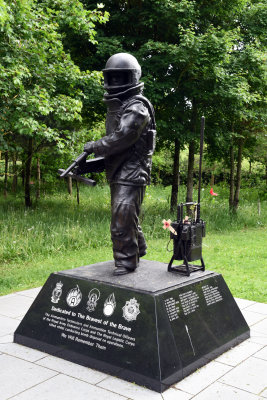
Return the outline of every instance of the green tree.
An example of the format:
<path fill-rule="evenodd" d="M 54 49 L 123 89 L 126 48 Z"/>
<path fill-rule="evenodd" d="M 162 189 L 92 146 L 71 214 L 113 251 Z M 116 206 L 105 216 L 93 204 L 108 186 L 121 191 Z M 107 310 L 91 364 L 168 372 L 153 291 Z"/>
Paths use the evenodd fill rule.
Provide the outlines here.
<path fill-rule="evenodd" d="M 86 11 L 79 0 L 40 0 L 7 1 L 1 0 L 0 7 L 0 105 L 1 109 L 0 120 L 0 148 L 7 151 L 22 153 L 25 171 L 25 206 L 31 206 L 30 186 L 31 168 L 33 154 L 43 147 L 49 146 L 62 152 L 67 144 L 71 143 L 74 137 L 79 136 L 79 132 L 83 127 L 82 111 L 83 101 L 86 95 L 83 91 L 83 87 L 89 87 L 93 90 L 96 82 L 100 85 L 101 76 L 99 72 L 80 71 L 79 67 L 73 62 L 69 53 L 64 49 L 63 42 L 65 37 L 64 31 L 67 27 L 70 31 L 85 35 L 83 39 L 90 43 L 95 43 L 95 22 L 102 23 L 107 20 L 108 15 L 100 10 Z"/>
<path fill-rule="evenodd" d="M 229 56 L 239 36 L 238 16 L 246 4 L 245 0 L 238 0 L 221 2 L 214 2 L 182 0 L 178 2 L 173 0 L 151 0 L 147 1 L 131 0 L 126 1 L 114 0 L 104 0 L 103 4 L 111 16 L 108 24 L 100 29 L 97 47 L 91 47 L 90 68 L 101 68 L 112 53 L 120 51 L 125 51 L 136 55 L 142 66 L 145 85 L 145 93 L 155 105 L 158 130 L 158 146 L 174 144 L 174 173 L 172 207 L 175 202 L 175 192 L 177 192 L 179 149 L 186 144 L 189 146 L 187 192 L 187 201 L 192 201 L 194 156 L 198 146 L 201 114 L 206 114 L 207 136 L 207 141 L 212 141 L 209 125 L 209 118 L 215 114 L 218 103 L 214 93 L 222 66 L 227 63 Z M 89 9 L 96 7 L 95 1 L 83 0 L 84 5 Z"/>
<path fill-rule="evenodd" d="M 266 29 L 266 22 L 267 6 L 260 2 L 251 2 L 241 10 L 236 21 L 239 28 L 239 33 L 227 58 L 217 68 L 217 79 L 214 89 L 215 103 L 218 109 L 211 109 L 210 120 L 210 129 L 213 134 L 210 137 L 208 152 L 211 158 L 227 160 L 229 154 L 230 179 L 229 192 L 229 206 L 232 211 L 237 211 L 241 182 L 241 163 L 244 152 L 251 160 L 259 142 L 264 138 L 264 127 L 266 119 L 266 40 L 264 33 Z"/>

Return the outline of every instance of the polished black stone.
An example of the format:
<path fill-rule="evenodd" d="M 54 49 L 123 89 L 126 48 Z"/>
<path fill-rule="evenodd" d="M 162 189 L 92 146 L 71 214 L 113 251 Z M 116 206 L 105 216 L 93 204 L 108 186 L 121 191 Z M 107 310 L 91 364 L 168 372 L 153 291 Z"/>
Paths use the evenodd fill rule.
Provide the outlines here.
<path fill-rule="evenodd" d="M 195 281 L 201 278 L 214 274 L 213 272 L 209 271 L 204 272 L 200 271 L 193 274 L 189 277 L 171 273 L 166 273 L 167 265 L 161 262 L 146 260 L 141 260 L 139 268 L 133 273 L 121 276 L 113 276 L 114 266 L 114 261 L 109 261 L 80 267 L 70 270 L 61 271 L 60 274 L 79 278 L 92 280 L 97 282 L 110 284 L 119 287 L 129 288 L 138 291 L 148 293 L 155 293 L 159 291 L 168 290 L 173 287 L 186 283 Z"/>
<path fill-rule="evenodd" d="M 112 276 L 114 262 L 110 261 L 51 274 L 28 312 L 15 332 L 14 341 L 80 364 L 101 370 L 160 392 L 233 346 L 249 337 L 249 329 L 238 307 L 221 275 L 208 271 L 199 271 L 188 277 L 168 272 L 166 264 L 154 261 L 142 260 L 140 267 L 136 272 L 119 277 Z"/>

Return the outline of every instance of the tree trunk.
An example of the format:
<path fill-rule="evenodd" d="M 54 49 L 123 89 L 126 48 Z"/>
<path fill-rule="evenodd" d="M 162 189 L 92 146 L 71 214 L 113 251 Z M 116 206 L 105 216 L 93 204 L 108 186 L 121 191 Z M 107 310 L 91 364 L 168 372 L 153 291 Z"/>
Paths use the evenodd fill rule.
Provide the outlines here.
<path fill-rule="evenodd" d="M 261 203 L 259 198 L 258 200 L 258 214 L 260 217 L 261 213 Z"/>
<path fill-rule="evenodd" d="M 8 160 L 9 162 L 8 155 L 8 151 L 5 151 L 5 162 L 4 175 L 5 173 L 4 178 L 4 195 L 6 198 L 7 194 L 7 190 L 8 176 Z"/>
<path fill-rule="evenodd" d="M 25 183 L 25 165 L 24 160 L 22 160 L 21 175 L 22 186 L 24 187 Z"/>
<path fill-rule="evenodd" d="M 250 158 L 249 160 L 249 173 L 250 177 L 252 173 L 252 162 Z"/>
<path fill-rule="evenodd" d="M 13 175 L 12 188 L 12 192 L 15 193 L 16 193 L 17 189 L 17 157 L 16 153 L 14 153 L 13 158 Z"/>
<path fill-rule="evenodd" d="M 72 179 L 69 175 L 67 178 L 68 190 L 68 192 L 71 196 L 72 194 Z"/>
<path fill-rule="evenodd" d="M 28 147 L 27 156 L 25 164 L 25 205 L 26 207 L 30 207 L 32 205 L 31 198 L 30 182 L 31 176 L 32 152 L 33 154 L 33 138 L 29 138 L 28 141 Z"/>
<path fill-rule="evenodd" d="M 238 142 L 238 153 L 237 166 L 236 179 L 236 183 L 234 199 L 234 211 L 236 212 L 238 208 L 239 198 L 241 183 L 241 176 L 242 158 L 242 154 L 243 150 L 244 140 L 243 138 L 240 138 Z"/>
<path fill-rule="evenodd" d="M 159 167 L 157 175 L 157 182 L 155 182 L 159 184 L 160 182 L 160 170 L 161 172 L 160 168 L 161 167 Z"/>
<path fill-rule="evenodd" d="M 37 157 L 37 186 L 36 195 L 36 199 L 39 199 L 40 198 L 40 194 L 41 180 L 41 174 L 40 163 L 40 159 L 41 158 Z"/>
<path fill-rule="evenodd" d="M 194 163 L 195 145 L 194 141 L 191 141 L 189 145 L 188 165 L 187 180 L 187 189 L 186 202 L 193 202 L 193 181 Z M 187 214 L 190 214 L 190 207 L 187 207 Z"/>
<path fill-rule="evenodd" d="M 234 148 L 232 144 L 230 147 L 230 175 L 229 190 L 230 188 L 229 195 L 229 207 L 230 211 L 232 211 L 234 206 L 234 166 L 235 168 L 234 161 Z"/>
<path fill-rule="evenodd" d="M 180 143 L 177 138 L 176 140 L 175 138 L 174 160 L 173 165 L 173 179 L 172 184 L 171 201 L 171 205 L 170 210 L 171 212 L 175 210 L 177 206 L 178 197 L 179 185 L 180 176 L 179 172 L 180 156 Z"/>
<path fill-rule="evenodd" d="M 211 187 L 213 187 L 215 183 L 215 179 L 214 172 L 215 168 L 213 165 L 211 172 L 211 176 L 210 183 Z"/>

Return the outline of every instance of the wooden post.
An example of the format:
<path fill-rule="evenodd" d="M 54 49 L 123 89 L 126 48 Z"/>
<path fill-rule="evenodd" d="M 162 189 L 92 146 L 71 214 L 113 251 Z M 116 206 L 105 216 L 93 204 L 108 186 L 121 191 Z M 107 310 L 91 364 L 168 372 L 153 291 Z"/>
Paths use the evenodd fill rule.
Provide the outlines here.
<path fill-rule="evenodd" d="M 68 191 L 69 195 L 72 195 L 72 178 L 69 176 L 67 176 Z"/>

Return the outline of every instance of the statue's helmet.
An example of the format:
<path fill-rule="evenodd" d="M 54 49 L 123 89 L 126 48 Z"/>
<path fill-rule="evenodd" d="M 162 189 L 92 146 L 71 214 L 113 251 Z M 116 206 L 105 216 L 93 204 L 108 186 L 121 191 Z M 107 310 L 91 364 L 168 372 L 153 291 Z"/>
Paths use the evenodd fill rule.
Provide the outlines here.
<path fill-rule="evenodd" d="M 117 92 L 129 88 L 134 87 L 138 85 L 141 74 L 141 68 L 136 58 L 130 54 L 126 53 L 118 53 L 113 55 L 109 58 L 103 71 L 104 77 L 104 88 L 109 92 Z M 117 83 L 113 78 L 115 72 L 120 78 Z"/>

